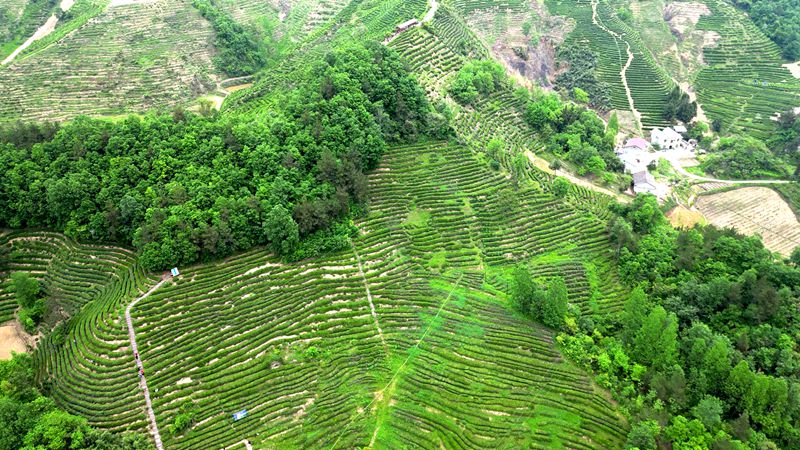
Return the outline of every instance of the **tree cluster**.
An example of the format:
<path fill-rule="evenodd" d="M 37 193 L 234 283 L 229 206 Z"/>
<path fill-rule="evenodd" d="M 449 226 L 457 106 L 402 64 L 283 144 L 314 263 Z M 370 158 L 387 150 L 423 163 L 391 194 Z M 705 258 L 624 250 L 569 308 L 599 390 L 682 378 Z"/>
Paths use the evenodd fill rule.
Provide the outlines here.
<path fill-rule="evenodd" d="M 11 275 L 11 287 L 15 293 L 19 308 L 18 317 L 19 321 L 26 330 L 28 332 L 32 334 L 44 315 L 45 306 L 44 300 L 41 296 L 41 287 L 39 281 L 25 272 L 16 272 Z"/>
<path fill-rule="evenodd" d="M 254 32 L 245 28 L 218 6 L 216 0 L 193 0 L 191 4 L 211 23 L 216 35 L 215 45 L 219 52 L 213 59 L 218 69 L 230 76 L 240 76 L 254 74 L 266 64 L 266 51 Z"/>
<path fill-rule="evenodd" d="M 539 285 L 534 279 L 529 269 L 523 264 L 514 269 L 511 293 L 511 299 L 515 309 L 534 320 L 552 328 L 559 329 L 563 328 L 568 305 L 567 288 L 563 278 L 557 277 L 547 281 L 546 287 Z"/>
<path fill-rule="evenodd" d="M 624 167 L 614 151 L 614 136 L 606 131 L 605 124 L 594 112 L 584 107 L 569 103 L 563 103 L 556 94 L 541 93 L 529 100 L 525 113 L 525 119 L 545 140 L 550 151 L 558 157 L 562 157 L 575 165 L 580 176 L 589 173 L 601 177 L 606 171 L 621 172 Z"/>
<path fill-rule="evenodd" d="M 621 314 L 598 316 L 594 322 L 584 321 L 578 333 L 562 334 L 558 339 L 569 356 L 596 372 L 599 384 L 611 389 L 631 416 L 633 426 L 628 438 L 628 448 L 648 449 L 665 448 L 798 448 L 800 444 L 800 355 L 796 339 L 800 334 L 800 314 L 796 306 L 800 292 L 800 267 L 776 259 L 756 237 L 742 237 L 731 230 L 703 227 L 676 231 L 667 224 L 653 196 L 640 196 L 629 206 L 615 206 L 616 216 L 609 225 L 610 235 L 617 252 L 621 275 L 627 284 L 638 286 L 630 295 Z"/>
<path fill-rule="evenodd" d="M 720 178 L 737 179 L 768 178 L 782 178 L 787 175 L 782 161 L 769 150 L 763 141 L 747 136 L 735 136 L 733 137 L 722 138 L 703 163 L 702 168 Z"/>
<path fill-rule="evenodd" d="M 58 408 L 52 399 L 41 395 L 35 387 L 31 356 L 24 354 L 16 354 L 10 361 L 0 361 L 0 449 L 5 450 L 153 450 L 153 446 L 145 435 L 135 433 L 115 434 L 95 429 L 89 426 L 84 418 L 72 415 Z"/>
<path fill-rule="evenodd" d="M 136 247 L 146 268 L 155 270 L 222 256 L 257 245 L 269 245 L 279 253 L 300 257 L 345 245 L 351 229 L 343 219 L 353 204 L 365 201 L 367 184 L 364 172 L 376 166 L 388 142 L 413 140 L 427 131 L 429 107 L 424 93 L 392 49 L 376 44 L 365 47 L 357 46 L 338 49 L 300 75 L 291 91 L 269 93 L 264 102 L 269 106 L 264 112 L 250 115 L 235 113 L 205 117 L 178 111 L 170 115 L 146 115 L 116 122 L 79 118 L 61 127 L 51 140 L 29 145 L 0 144 L 0 227 L 43 227 L 62 231 L 79 240 L 118 242 Z M 12 143 L 26 138 L 13 136 Z"/>
<path fill-rule="evenodd" d="M 479 95 L 488 95 L 494 92 L 507 82 L 507 76 L 503 67 L 492 60 L 471 60 L 464 65 L 456 74 L 455 78 L 448 90 L 449 94 L 457 101 L 462 104 L 471 104 L 477 99 Z"/>
<path fill-rule="evenodd" d="M 665 120 L 672 122 L 678 120 L 688 124 L 695 116 L 697 112 L 697 106 L 696 102 L 692 102 L 687 94 L 681 90 L 678 86 L 675 86 L 670 93 L 667 98 L 662 115 Z"/>
<path fill-rule="evenodd" d="M 573 43 L 559 48 L 558 56 L 567 65 L 568 69 L 557 76 L 555 83 L 557 87 L 562 88 L 575 100 L 581 103 L 588 103 L 591 107 L 604 112 L 609 108 L 611 97 L 610 85 L 597 79 L 596 71 L 598 60 L 598 55 L 586 46 Z M 588 95 L 588 99 L 578 94 L 582 93 Z"/>

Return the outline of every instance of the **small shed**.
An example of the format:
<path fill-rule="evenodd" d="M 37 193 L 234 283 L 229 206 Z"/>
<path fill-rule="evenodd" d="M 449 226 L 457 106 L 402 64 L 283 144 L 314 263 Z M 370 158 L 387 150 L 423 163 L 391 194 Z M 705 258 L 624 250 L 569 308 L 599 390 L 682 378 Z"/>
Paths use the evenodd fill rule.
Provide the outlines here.
<path fill-rule="evenodd" d="M 641 193 L 650 193 L 656 195 L 658 188 L 654 177 L 647 170 L 643 170 L 633 174 L 634 192 L 638 194 Z"/>
<path fill-rule="evenodd" d="M 176 267 L 175 267 L 171 269 L 171 273 L 173 277 L 176 276 L 180 275 L 179 269 Z"/>
<path fill-rule="evenodd" d="M 244 409 L 242 410 L 237 412 L 232 415 L 234 421 L 237 421 L 242 419 L 246 417 L 248 413 L 246 409 Z"/>
<path fill-rule="evenodd" d="M 674 131 L 680 134 L 684 134 L 688 131 L 686 127 L 681 125 L 676 125 L 672 127 Z"/>

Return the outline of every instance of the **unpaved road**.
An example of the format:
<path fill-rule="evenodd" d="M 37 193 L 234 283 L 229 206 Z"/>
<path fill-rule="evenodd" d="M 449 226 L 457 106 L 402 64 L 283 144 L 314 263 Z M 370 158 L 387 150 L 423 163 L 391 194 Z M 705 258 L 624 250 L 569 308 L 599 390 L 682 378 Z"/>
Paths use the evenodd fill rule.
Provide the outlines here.
<path fill-rule="evenodd" d="M 361 259 L 352 242 L 351 245 L 355 256 L 359 273 L 364 283 L 366 294 L 375 326 L 387 356 L 389 355 L 389 350 L 385 340 L 384 335 L 380 326 L 379 321 L 369 286 L 369 284 L 362 267 Z"/>
<path fill-rule="evenodd" d="M 527 158 L 539 169 L 552 174 L 565 178 L 572 183 L 586 188 L 602 194 L 610 196 L 623 203 L 628 203 L 631 201 L 631 197 L 621 194 L 594 184 L 589 181 L 576 176 L 569 172 L 561 170 L 554 171 L 548 168 L 549 163 L 545 160 L 536 156 L 530 151 L 525 151 Z"/>
<path fill-rule="evenodd" d="M 438 9 L 438 4 L 437 0 L 428 0 L 428 10 L 425 15 L 421 22 L 411 26 L 404 30 L 400 31 L 396 31 L 393 33 L 383 41 L 383 45 L 387 45 L 399 36 L 410 29 L 415 28 L 419 26 L 423 23 L 428 23 L 432 21 Z"/>
<path fill-rule="evenodd" d="M 685 177 L 695 181 L 712 182 L 731 184 L 787 184 L 793 182 L 788 180 L 726 180 L 700 176 L 690 173 L 684 169 L 677 158 L 672 158 L 666 153 L 660 156 L 668 161 L 678 173 Z"/>
<path fill-rule="evenodd" d="M 438 9 L 438 4 L 437 0 L 429 0 L 429 9 L 424 17 L 422 21 L 423 23 L 427 23 L 432 21 Z"/>
<path fill-rule="evenodd" d="M 140 301 L 147 298 L 156 290 L 171 278 L 165 278 L 155 285 L 148 291 L 128 305 L 125 312 L 125 317 L 128 329 L 131 348 L 134 355 L 138 355 L 138 347 L 136 341 L 131 315 L 132 308 Z M 163 450 L 163 446 L 152 406 L 149 390 L 147 385 L 146 376 L 140 376 L 140 387 L 144 393 L 147 412 L 151 426 L 151 433 L 153 436 L 157 450 Z M 135 358 L 137 367 L 140 371 L 144 371 L 141 355 L 139 355 L 139 358 Z"/>

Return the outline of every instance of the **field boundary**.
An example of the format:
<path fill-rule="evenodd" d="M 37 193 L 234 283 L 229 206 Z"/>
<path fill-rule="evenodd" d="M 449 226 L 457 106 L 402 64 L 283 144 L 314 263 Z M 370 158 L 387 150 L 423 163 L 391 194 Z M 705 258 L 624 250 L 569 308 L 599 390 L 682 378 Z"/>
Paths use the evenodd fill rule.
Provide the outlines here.
<path fill-rule="evenodd" d="M 136 299 L 128 305 L 125 312 L 125 316 L 131 345 L 131 349 L 134 355 L 136 364 L 139 370 L 140 378 L 140 386 L 143 391 L 145 399 L 147 411 L 151 426 L 151 433 L 153 436 L 157 450 L 163 450 L 163 446 L 151 400 L 149 391 L 144 373 L 143 362 L 139 356 L 131 314 L 132 308 L 139 302 L 147 298 L 156 290 L 171 278 L 164 278 L 141 296 Z"/>

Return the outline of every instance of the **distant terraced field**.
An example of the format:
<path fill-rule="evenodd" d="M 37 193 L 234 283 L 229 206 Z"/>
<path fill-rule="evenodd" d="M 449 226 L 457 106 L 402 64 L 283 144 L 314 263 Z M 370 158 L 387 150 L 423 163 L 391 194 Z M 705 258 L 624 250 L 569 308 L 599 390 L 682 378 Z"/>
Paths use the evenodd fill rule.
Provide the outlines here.
<path fill-rule="evenodd" d="M 109 7 L 76 30 L 43 49 L 37 49 L 18 57 L 13 63 L 0 69 L 0 121 L 69 119 L 79 114 L 108 115 L 145 111 L 152 108 L 166 108 L 183 103 L 215 87 L 212 59 L 215 51 L 213 46 L 214 34 L 209 23 L 202 18 L 188 0 L 156 1 Z"/>
<path fill-rule="evenodd" d="M 777 252 L 784 256 L 788 256 L 795 247 L 800 246 L 800 223 L 794 213 L 777 192 L 765 187 L 746 187 L 716 194 L 702 195 L 697 198 L 696 205 L 710 223 L 719 227 L 731 227 L 746 235 L 760 235 L 763 239 L 765 246 L 772 251 Z"/>

